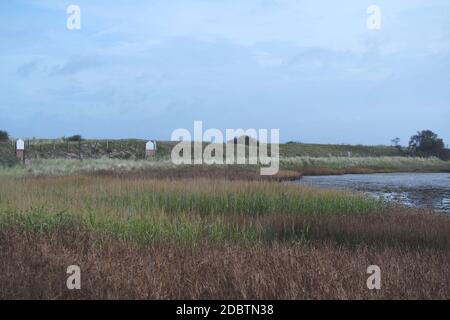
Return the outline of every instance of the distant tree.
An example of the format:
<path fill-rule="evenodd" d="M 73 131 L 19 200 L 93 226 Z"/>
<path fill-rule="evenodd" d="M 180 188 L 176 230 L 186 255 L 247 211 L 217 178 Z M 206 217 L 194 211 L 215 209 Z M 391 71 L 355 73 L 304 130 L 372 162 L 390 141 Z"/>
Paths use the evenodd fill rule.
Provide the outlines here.
<path fill-rule="evenodd" d="M 74 142 L 78 142 L 83 140 L 81 135 L 77 134 L 78 135 L 74 135 L 66 138 L 65 137 L 66 141 Z"/>
<path fill-rule="evenodd" d="M 391 142 L 392 146 L 397 147 L 398 147 L 400 142 L 400 138 L 396 137 L 395 138 L 391 140 Z"/>
<path fill-rule="evenodd" d="M 0 142 L 5 142 L 9 140 L 9 135 L 7 131 L 0 130 Z"/>
<path fill-rule="evenodd" d="M 258 144 L 259 146 L 259 141 L 252 137 L 251 136 L 243 135 L 244 136 L 236 137 L 233 140 L 234 144 L 244 144 L 247 146 L 249 146 L 251 142 L 255 142 L 257 146 Z"/>
<path fill-rule="evenodd" d="M 438 157 L 442 159 L 449 159 L 450 157 L 449 151 L 446 149 L 443 140 L 439 138 L 437 134 L 430 130 L 422 130 L 424 131 L 417 132 L 417 134 L 411 137 L 409 144 L 409 148 L 411 152 L 415 155 L 422 156 L 434 156 Z"/>
<path fill-rule="evenodd" d="M 395 137 L 395 138 L 391 140 L 391 143 L 393 147 L 397 148 L 400 153 L 404 153 L 403 152 L 402 148 L 400 144 L 400 139 L 399 137 Z"/>

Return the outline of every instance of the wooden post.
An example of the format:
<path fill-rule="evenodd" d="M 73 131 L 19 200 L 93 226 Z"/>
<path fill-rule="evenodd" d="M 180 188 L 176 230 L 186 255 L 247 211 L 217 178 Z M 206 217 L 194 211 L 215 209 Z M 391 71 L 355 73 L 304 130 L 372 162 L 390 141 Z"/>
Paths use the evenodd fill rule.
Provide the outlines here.
<path fill-rule="evenodd" d="M 94 145 L 93 148 L 93 153 L 96 158 L 97 155 L 97 146 L 99 143 L 100 142 L 96 140 Z M 92 154 L 91 157 L 93 157 Z"/>

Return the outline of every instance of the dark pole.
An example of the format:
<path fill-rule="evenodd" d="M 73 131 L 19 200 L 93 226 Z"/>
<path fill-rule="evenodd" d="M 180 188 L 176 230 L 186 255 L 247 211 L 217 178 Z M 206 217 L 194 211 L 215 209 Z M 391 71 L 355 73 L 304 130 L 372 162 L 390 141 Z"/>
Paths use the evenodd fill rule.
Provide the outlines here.
<path fill-rule="evenodd" d="M 82 161 L 81 148 L 81 140 L 79 140 L 79 160 Z"/>

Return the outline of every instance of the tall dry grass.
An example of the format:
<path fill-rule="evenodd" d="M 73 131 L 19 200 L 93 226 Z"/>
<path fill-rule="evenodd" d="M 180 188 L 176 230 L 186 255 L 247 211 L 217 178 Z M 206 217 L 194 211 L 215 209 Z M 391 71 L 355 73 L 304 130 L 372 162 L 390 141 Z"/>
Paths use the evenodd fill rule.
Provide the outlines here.
<path fill-rule="evenodd" d="M 103 237 L 81 228 L 61 228 L 50 233 L 28 231 L 16 226 L 0 228 L 0 270 L 0 297 L 6 299 L 225 299 L 450 299 L 450 270 L 448 266 L 450 251 L 432 248 L 376 247 L 363 244 L 352 247 L 344 246 L 329 242 L 257 244 L 250 246 L 204 242 L 194 246 L 184 246 L 171 242 L 149 244 L 145 246 Z M 65 285 L 67 277 L 66 267 L 75 264 L 81 267 L 81 290 L 69 291 Z M 379 265 L 382 272 L 381 290 L 368 290 L 366 286 L 367 267 L 374 264 Z"/>

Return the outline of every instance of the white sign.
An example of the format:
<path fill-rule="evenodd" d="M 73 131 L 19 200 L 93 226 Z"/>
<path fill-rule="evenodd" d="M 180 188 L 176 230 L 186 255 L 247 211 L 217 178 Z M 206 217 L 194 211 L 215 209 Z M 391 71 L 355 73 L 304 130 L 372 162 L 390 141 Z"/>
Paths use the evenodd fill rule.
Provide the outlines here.
<path fill-rule="evenodd" d="M 25 149 L 24 144 L 25 144 L 24 141 L 25 140 L 19 139 L 16 142 L 16 149 L 19 150 L 23 150 Z"/>
<path fill-rule="evenodd" d="M 146 144 L 146 150 L 148 151 L 155 150 L 155 143 L 151 141 L 148 141 Z"/>

